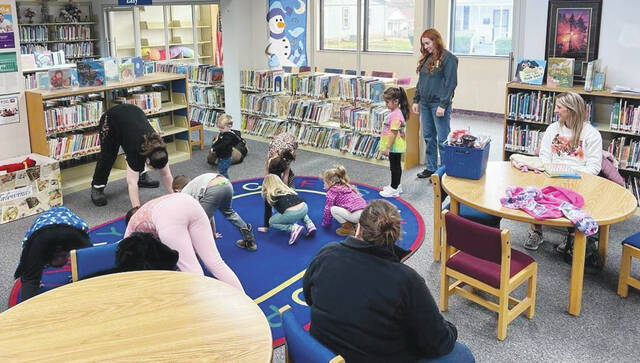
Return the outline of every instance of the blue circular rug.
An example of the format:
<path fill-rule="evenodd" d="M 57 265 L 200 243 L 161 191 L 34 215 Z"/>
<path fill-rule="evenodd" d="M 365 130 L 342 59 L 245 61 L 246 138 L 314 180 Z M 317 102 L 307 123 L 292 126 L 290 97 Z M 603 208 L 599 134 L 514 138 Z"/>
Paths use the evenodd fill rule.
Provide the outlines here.
<path fill-rule="evenodd" d="M 222 238 L 217 240 L 216 244 L 224 260 L 236 274 L 242 283 L 246 293 L 258 303 L 268 320 L 272 330 L 274 346 L 284 343 L 284 339 L 278 309 L 286 304 L 290 305 L 298 321 L 308 329 L 310 318 L 310 312 L 304 301 L 302 290 L 302 278 L 306 268 L 317 252 L 327 243 L 344 239 L 334 233 L 341 225 L 334 220 L 328 229 L 321 227 L 325 200 L 325 193 L 322 180 L 316 177 L 296 176 L 295 183 L 296 192 L 308 203 L 310 217 L 318 227 L 316 234 L 310 238 L 300 237 L 294 245 L 288 245 L 289 234 L 272 229 L 265 233 L 258 232 L 256 228 L 263 225 L 264 204 L 261 194 L 261 178 L 233 181 L 234 192 L 233 207 L 244 220 L 252 225 L 258 246 L 258 251 L 252 252 L 238 248 L 234 243 L 242 237 L 238 230 L 226 220 L 218 210 L 214 215 L 217 231 L 222 234 Z M 387 199 L 398 208 L 403 219 L 403 238 L 397 242 L 398 247 L 408 251 L 405 259 L 421 245 L 424 237 L 424 224 L 421 216 L 410 204 L 399 198 Z M 124 219 L 120 218 L 93 228 L 90 233 L 91 240 L 94 244 L 115 243 L 121 239 L 125 230 Z M 47 270 L 43 273 L 43 289 L 47 290 L 70 281 L 70 269 L 68 265 L 62 268 Z M 379 199 L 378 188 L 358 183 L 353 183 L 366 200 Z M 16 290 L 11 299 L 14 303 L 20 300 Z"/>

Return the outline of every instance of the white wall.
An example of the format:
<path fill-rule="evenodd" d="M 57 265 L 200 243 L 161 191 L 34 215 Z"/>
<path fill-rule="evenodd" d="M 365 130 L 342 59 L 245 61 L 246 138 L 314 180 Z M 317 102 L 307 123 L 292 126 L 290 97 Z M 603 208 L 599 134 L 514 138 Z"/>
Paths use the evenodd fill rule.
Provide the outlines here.
<path fill-rule="evenodd" d="M 1 52 L 16 52 L 18 67 L 18 72 L 19 76 L 17 76 L 15 82 L 17 82 L 20 95 L 20 104 L 19 108 L 20 116 L 20 122 L 6 125 L 0 125 L 0 160 L 28 154 L 31 151 L 28 130 L 28 121 L 24 96 L 24 83 L 21 74 L 22 68 L 20 64 L 20 53 L 18 31 L 16 5 L 15 0 L 3 1 L 12 6 L 12 17 L 14 24 L 14 36 L 16 49 L 11 49 L 0 51 Z"/>
<path fill-rule="evenodd" d="M 624 85 L 634 87 L 640 87 L 640 72 L 636 71 L 640 56 L 640 21 L 638 15 L 640 11 L 640 1 L 603 0 L 598 56 L 601 61 L 601 66 L 606 66 L 606 86 Z M 523 43 L 522 50 L 513 56 L 517 57 L 544 59 L 548 5 L 548 0 L 523 0 L 526 4 L 526 14 L 523 18 L 523 23 L 520 28 L 523 33 Z"/>

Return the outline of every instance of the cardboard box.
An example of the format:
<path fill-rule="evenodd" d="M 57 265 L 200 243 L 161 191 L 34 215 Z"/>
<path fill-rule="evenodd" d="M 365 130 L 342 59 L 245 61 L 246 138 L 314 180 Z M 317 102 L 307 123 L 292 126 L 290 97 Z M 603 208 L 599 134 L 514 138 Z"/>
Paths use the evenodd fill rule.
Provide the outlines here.
<path fill-rule="evenodd" d="M 51 207 L 63 204 L 60 166 L 57 160 L 37 154 L 28 155 L 0 161 L 0 165 L 23 162 L 27 156 L 36 161 L 36 166 L 9 173 L 4 171 L 0 172 L 0 225 L 5 223 L 46 211 Z"/>

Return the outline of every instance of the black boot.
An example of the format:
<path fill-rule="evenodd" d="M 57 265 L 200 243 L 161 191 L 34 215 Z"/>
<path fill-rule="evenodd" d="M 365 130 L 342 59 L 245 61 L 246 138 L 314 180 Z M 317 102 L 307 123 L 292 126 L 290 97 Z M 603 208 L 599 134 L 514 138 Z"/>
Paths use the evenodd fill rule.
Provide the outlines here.
<path fill-rule="evenodd" d="M 249 224 L 247 224 L 247 228 L 241 228 L 240 231 L 243 237 L 243 240 L 238 240 L 236 243 L 237 246 L 241 248 L 247 249 L 250 251 L 256 251 L 257 249 L 257 244 L 255 243 L 255 239 L 253 234 L 252 231 L 252 226 Z"/>
<path fill-rule="evenodd" d="M 152 180 L 149 176 L 148 173 L 144 172 L 139 175 L 138 186 L 141 188 L 158 188 L 160 183 L 156 180 Z"/>
<path fill-rule="evenodd" d="M 104 194 L 104 187 L 98 188 L 92 186 L 91 189 L 91 199 L 95 206 L 103 206 L 107 205 L 107 200 Z"/>
<path fill-rule="evenodd" d="M 424 169 L 423 171 L 417 174 L 417 177 L 420 178 L 428 178 L 435 172 L 427 169 Z"/>

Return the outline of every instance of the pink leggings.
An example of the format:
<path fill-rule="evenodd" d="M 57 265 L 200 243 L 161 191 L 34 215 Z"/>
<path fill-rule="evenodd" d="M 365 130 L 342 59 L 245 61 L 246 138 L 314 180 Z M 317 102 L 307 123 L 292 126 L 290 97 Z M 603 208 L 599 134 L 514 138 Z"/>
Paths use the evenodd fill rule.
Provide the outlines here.
<path fill-rule="evenodd" d="M 178 268 L 182 271 L 203 274 L 201 266 L 196 256 L 200 257 L 206 267 L 217 279 L 225 282 L 239 289 L 244 292 L 242 285 L 235 274 L 222 259 L 217 249 L 209 220 L 204 210 L 194 198 L 187 194 L 176 193 L 171 197 L 160 201 L 152 208 L 152 219 L 161 242 L 179 252 Z"/>

